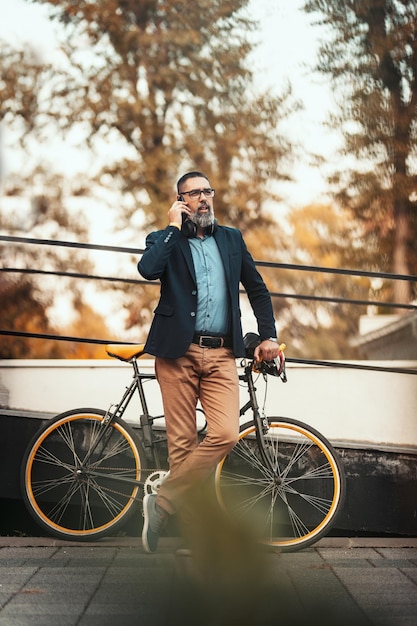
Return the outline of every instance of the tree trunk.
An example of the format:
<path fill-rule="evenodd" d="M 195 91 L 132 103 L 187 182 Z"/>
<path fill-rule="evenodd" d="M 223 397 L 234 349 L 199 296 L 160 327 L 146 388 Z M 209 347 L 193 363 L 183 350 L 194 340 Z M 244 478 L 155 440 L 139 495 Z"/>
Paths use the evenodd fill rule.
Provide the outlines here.
<path fill-rule="evenodd" d="M 407 203 L 405 198 L 397 199 L 394 211 L 395 219 L 394 241 L 393 252 L 393 269 L 396 274 L 408 275 L 410 273 L 407 258 L 407 247 L 408 235 L 410 226 L 409 221 L 409 214 L 407 208 Z M 393 292 L 395 302 L 403 304 L 408 304 L 411 299 L 411 283 L 407 281 L 395 280 Z M 404 313 L 404 310 L 399 309 L 396 313 Z"/>

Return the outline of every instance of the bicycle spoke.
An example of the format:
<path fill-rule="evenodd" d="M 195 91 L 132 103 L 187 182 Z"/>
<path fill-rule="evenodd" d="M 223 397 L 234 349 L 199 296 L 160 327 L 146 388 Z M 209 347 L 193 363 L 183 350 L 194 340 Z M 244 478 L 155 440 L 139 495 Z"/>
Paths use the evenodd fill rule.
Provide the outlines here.
<path fill-rule="evenodd" d="M 141 459 L 138 446 L 124 424 L 116 420 L 103 426 L 103 415 L 88 409 L 86 413 L 70 412 L 57 417 L 45 430 L 30 450 L 25 471 L 25 495 L 33 513 L 47 529 L 61 537 L 82 539 L 104 534 L 117 525 L 131 510 L 139 489 L 139 481 L 141 470 Z"/>
<path fill-rule="evenodd" d="M 267 496 L 271 491 L 271 487 L 267 482 L 258 480 L 258 481 L 245 477 L 237 478 L 234 476 L 229 478 L 226 474 L 224 486 L 225 490 L 229 487 L 243 486 L 246 487 L 255 486 L 257 489 L 255 493 L 250 492 L 250 495 L 240 497 L 233 506 L 233 512 L 246 513 L 255 507 L 257 503 Z M 241 491 L 242 494 L 247 492 Z"/>
<path fill-rule="evenodd" d="M 112 491 L 104 488 L 97 483 L 97 481 L 89 479 L 88 483 L 89 489 L 94 489 L 94 491 L 99 497 L 101 501 L 108 511 L 113 515 L 118 515 L 122 509 L 122 505 L 118 499 L 114 496 Z"/>
<path fill-rule="evenodd" d="M 121 456 L 131 450 L 129 443 L 125 439 L 119 438 L 121 439 L 114 442 L 111 448 L 106 447 L 100 457 L 89 465 L 95 469 L 100 469 L 104 463 L 108 462 L 110 459 Z"/>
<path fill-rule="evenodd" d="M 290 484 L 284 483 L 282 487 L 278 490 L 281 496 L 289 494 L 301 499 L 315 507 L 322 512 L 323 510 L 328 511 L 330 507 L 324 507 L 324 503 L 331 503 L 331 499 L 318 496 L 305 492 L 295 488 Z"/>
<path fill-rule="evenodd" d="M 32 489 L 33 493 L 37 496 L 45 495 L 49 492 L 66 485 L 71 485 L 74 483 L 74 479 L 72 475 L 69 475 L 58 478 L 47 479 L 42 481 L 32 481 Z"/>
<path fill-rule="evenodd" d="M 241 459 L 245 462 L 249 463 L 253 468 L 257 470 L 268 479 L 271 475 L 271 471 L 264 465 L 253 446 L 250 446 L 246 441 L 240 440 L 237 444 L 233 450 L 233 455 Z"/>
<path fill-rule="evenodd" d="M 49 450 L 42 446 L 37 450 L 36 461 L 38 463 L 42 463 L 49 464 L 55 467 L 60 467 L 69 471 L 73 471 L 74 465 L 67 463 L 62 460 L 55 454 L 54 454 Z"/>
<path fill-rule="evenodd" d="M 220 465 L 216 474 L 216 489 L 225 507 L 235 514 L 237 518 L 259 532 L 260 540 L 287 549 L 295 549 L 313 542 L 332 522 L 341 502 L 341 482 L 337 463 L 328 443 L 324 444 L 319 433 L 311 434 L 309 427 L 294 420 L 270 421 L 268 432 L 264 435 L 265 447 L 261 454 L 258 441 L 254 435 L 255 429 L 253 425 L 244 430 L 238 443 Z M 268 466 L 263 460 L 268 455 Z"/>
<path fill-rule="evenodd" d="M 73 462 L 74 466 L 80 466 L 81 462 L 76 451 L 74 443 L 72 426 L 70 422 L 67 422 L 60 427 L 56 429 L 57 433 L 61 438 L 66 445 L 73 457 Z"/>
<path fill-rule="evenodd" d="M 306 456 L 309 450 L 311 449 L 312 445 L 311 443 L 305 443 L 301 444 L 297 444 L 294 448 L 291 458 L 289 459 L 286 467 L 281 476 L 285 479 L 293 468 L 299 464 L 303 456 Z"/>
<path fill-rule="evenodd" d="M 264 478 L 258 478 L 245 474 L 239 474 L 225 471 L 222 475 L 222 485 L 227 488 L 230 487 L 248 486 L 252 485 L 255 486 L 259 486 L 269 484 L 268 479 Z"/>
<path fill-rule="evenodd" d="M 68 508 L 74 495 L 79 489 L 79 484 L 74 482 L 73 482 L 68 490 L 61 499 L 59 499 L 53 507 L 48 510 L 48 515 L 50 519 L 59 524 L 62 520 L 64 515 Z"/>
<path fill-rule="evenodd" d="M 294 536 L 299 537 L 306 535 L 310 532 L 310 530 L 291 506 L 287 503 L 289 516 L 290 518 Z"/>
<path fill-rule="evenodd" d="M 303 480 L 311 480 L 324 479 L 322 480 L 330 479 L 334 480 L 334 475 L 331 467 L 329 462 L 318 467 L 313 467 L 304 473 L 294 477 L 290 477 L 286 479 L 286 483 L 289 484 L 292 482 Z"/>

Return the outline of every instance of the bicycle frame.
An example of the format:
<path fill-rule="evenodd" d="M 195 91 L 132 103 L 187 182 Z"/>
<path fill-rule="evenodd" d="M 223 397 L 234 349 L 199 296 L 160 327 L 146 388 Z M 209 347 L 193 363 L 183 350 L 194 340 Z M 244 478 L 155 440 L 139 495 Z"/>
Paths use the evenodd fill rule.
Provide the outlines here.
<path fill-rule="evenodd" d="M 155 380 L 155 374 L 145 374 L 140 372 L 136 357 L 131 362 L 134 372 L 132 380 L 130 384 L 126 389 L 120 401 L 117 405 L 110 405 L 103 420 L 103 432 L 102 432 L 84 460 L 84 464 L 88 462 L 95 450 L 106 434 L 107 428 L 116 418 L 122 419 L 125 412 L 136 390 L 137 390 L 142 410 L 142 414 L 139 417 L 144 446 L 152 451 L 153 461 L 157 470 L 162 467 L 159 453 L 158 444 L 166 441 L 166 437 L 156 437 L 152 426 L 154 419 L 161 419 L 164 415 L 154 416 L 150 416 L 143 386 L 143 380 Z"/>
<path fill-rule="evenodd" d="M 143 380 L 155 380 L 155 374 L 145 374 L 140 372 L 137 359 L 133 358 L 131 362 L 134 371 L 132 381 L 126 389 L 119 403 L 109 407 L 103 420 L 103 431 L 97 438 L 95 444 L 89 452 L 83 462 L 88 463 L 96 448 L 105 436 L 108 426 L 117 418 L 122 419 L 125 412 L 136 390 L 138 391 L 142 412 L 139 417 L 144 447 L 151 451 L 155 468 L 159 470 L 162 466 L 158 444 L 165 442 L 167 437 L 156 437 L 152 426 L 155 419 L 159 419 L 164 416 L 151 416 L 149 412 L 143 385 Z M 261 415 L 256 394 L 256 389 L 252 374 L 253 360 L 242 362 L 244 369 L 244 373 L 239 375 L 239 380 L 245 382 L 249 395 L 249 400 L 240 409 L 240 416 L 244 415 L 248 410 L 252 409 L 252 417 L 255 428 L 256 438 L 262 460 L 271 471 L 273 471 L 273 464 L 268 454 L 264 436 L 268 431 L 269 427 L 266 417 Z M 127 483 L 131 479 L 125 479 Z"/>
<path fill-rule="evenodd" d="M 244 373 L 238 376 L 240 380 L 246 383 L 249 395 L 249 399 L 245 405 L 240 408 L 240 416 L 244 415 L 248 409 L 252 409 L 253 416 L 253 420 L 255 427 L 256 439 L 262 460 L 271 471 L 274 471 L 274 466 L 267 452 L 267 448 L 264 435 L 268 432 L 269 428 L 267 417 L 261 415 L 256 394 L 256 389 L 252 374 L 253 366 L 253 361 L 248 362 L 244 362 Z"/>

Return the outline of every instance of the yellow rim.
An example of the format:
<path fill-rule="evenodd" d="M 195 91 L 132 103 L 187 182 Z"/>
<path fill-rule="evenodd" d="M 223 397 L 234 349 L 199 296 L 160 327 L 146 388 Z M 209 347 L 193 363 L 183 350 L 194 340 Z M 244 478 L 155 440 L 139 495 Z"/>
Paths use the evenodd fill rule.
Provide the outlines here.
<path fill-rule="evenodd" d="M 260 540 L 260 543 L 283 547 L 300 544 L 308 541 L 321 532 L 322 529 L 327 525 L 328 521 L 333 515 L 340 498 L 341 488 L 341 483 L 339 474 L 339 470 L 332 456 L 327 448 L 320 439 L 319 439 L 310 431 L 296 424 L 291 424 L 287 422 L 281 422 L 278 421 L 269 423 L 271 427 L 276 426 L 292 431 L 295 431 L 313 441 L 325 456 L 331 467 L 334 483 L 332 502 L 329 510 L 321 522 L 311 531 L 301 537 L 285 540 L 274 541 Z M 226 457 L 218 464 L 216 471 L 216 491 L 220 503 L 225 506 L 223 502 L 220 487 L 220 479 L 222 470 Z M 253 433 L 257 430 L 254 425 L 239 433 L 239 441 L 244 438 L 249 434 Z"/>
<path fill-rule="evenodd" d="M 88 419 L 98 421 L 102 421 L 103 417 L 99 415 L 86 413 L 69 416 L 61 421 L 53 424 L 43 432 L 41 436 L 36 443 L 36 449 L 32 448 L 26 467 L 25 476 L 25 481 L 28 497 L 32 506 L 39 518 L 43 520 L 48 526 L 68 535 L 83 536 L 90 534 L 95 534 L 104 530 L 108 527 L 114 525 L 125 513 L 127 507 L 130 507 L 137 494 L 139 487 L 135 486 L 131 496 L 129 496 L 128 504 L 110 521 L 93 529 L 83 530 L 69 529 L 53 522 L 50 518 L 45 515 L 38 505 L 32 489 L 32 484 L 29 479 L 31 475 L 34 458 L 39 448 L 50 433 L 63 424 L 81 419 Z M 136 475 L 135 479 L 139 481 L 141 464 L 137 448 L 135 443 L 127 431 L 121 428 L 120 425 L 114 422 L 113 426 L 129 443 L 135 459 L 136 465 Z"/>

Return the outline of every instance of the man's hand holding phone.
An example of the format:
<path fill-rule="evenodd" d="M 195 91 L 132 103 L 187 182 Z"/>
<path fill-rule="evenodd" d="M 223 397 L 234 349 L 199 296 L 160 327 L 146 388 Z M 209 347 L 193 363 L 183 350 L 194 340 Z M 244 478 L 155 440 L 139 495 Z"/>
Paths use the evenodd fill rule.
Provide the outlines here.
<path fill-rule="evenodd" d="M 180 229 L 184 221 L 188 216 L 190 212 L 188 207 L 183 198 L 183 196 L 179 195 L 170 208 L 168 212 L 169 225 L 174 225 Z"/>

